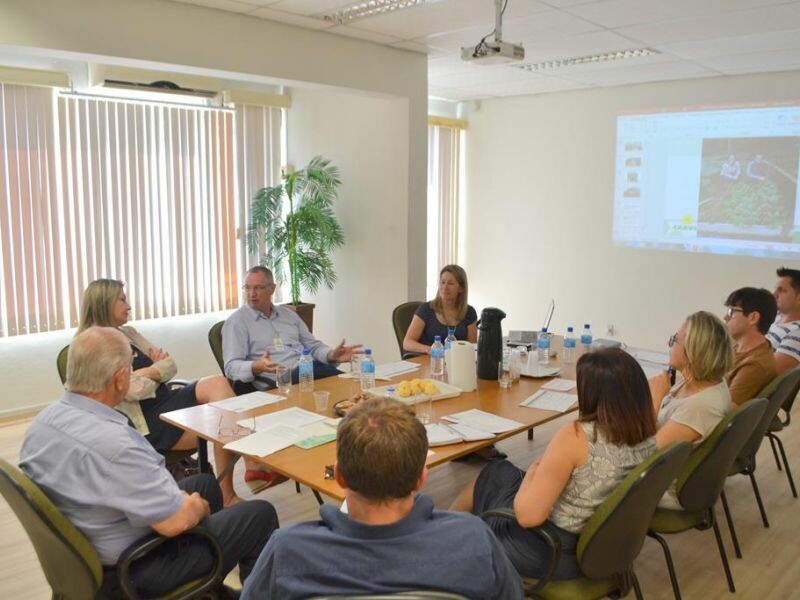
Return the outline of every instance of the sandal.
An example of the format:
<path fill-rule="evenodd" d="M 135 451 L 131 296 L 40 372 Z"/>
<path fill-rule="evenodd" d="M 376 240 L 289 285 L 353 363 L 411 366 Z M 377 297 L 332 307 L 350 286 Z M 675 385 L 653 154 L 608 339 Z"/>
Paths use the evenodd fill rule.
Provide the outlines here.
<path fill-rule="evenodd" d="M 281 483 L 288 481 L 287 477 L 276 472 L 263 470 L 258 470 L 248 469 L 245 473 L 244 480 L 250 489 L 251 493 L 256 494 Z"/>

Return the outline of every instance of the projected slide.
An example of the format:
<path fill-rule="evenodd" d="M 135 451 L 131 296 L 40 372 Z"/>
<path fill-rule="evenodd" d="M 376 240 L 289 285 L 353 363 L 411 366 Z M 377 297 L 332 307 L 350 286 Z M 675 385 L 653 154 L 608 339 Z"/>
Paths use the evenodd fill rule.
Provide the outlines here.
<path fill-rule="evenodd" d="M 788 258 L 800 258 L 800 189 L 797 184 L 800 164 L 800 107 L 800 103 L 791 105 L 701 109 L 618 116 L 617 123 L 615 194 L 612 238 L 615 244 L 644 248 Z"/>

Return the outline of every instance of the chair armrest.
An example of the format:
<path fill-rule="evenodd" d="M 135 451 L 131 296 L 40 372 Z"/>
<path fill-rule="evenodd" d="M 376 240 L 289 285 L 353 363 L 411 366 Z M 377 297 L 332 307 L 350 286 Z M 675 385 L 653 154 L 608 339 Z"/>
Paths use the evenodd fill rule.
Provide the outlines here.
<path fill-rule="evenodd" d="M 560 541 L 545 530 L 540 527 L 524 528 L 529 532 L 543 539 L 547 545 L 550 551 L 550 561 L 544 576 L 539 578 L 535 586 L 526 586 L 526 594 L 533 594 L 543 589 L 550 581 L 554 575 L 562 552 Z M 488 518 L 495 517 L 517 521 L 515 513 L 512 509 L 502 508 L 498 509 L 492 509 L 481 513 L 480 517 L 485 520 Z"/>
<path fill-rule="evenodd" d="M 165 537 L 154 533 L 150 536 L 135 542 L 124 551 L 120 557 L 116 566 L 118 580 L 126 598 L 133 600 L 139 599 L 130 579 L 130 569 L 134 563 L 167 542 L 178 538 Z M 207 543 L 213 553 L 213 568 L 211 572 L 199 580 L 181 595 L 180 599 L 194 597 L 216 586 L 222 582 L 223 558 L 221 549 L 215 538 L 205 530 L 195 527 L 177 537 L 192 536 L 199 538 Z"/>
<path fill-rule="evenodd" d="M 174 389 L 179 387 L 183 387 L 189 385 L 193 381 L 183 379 L 179 379 L 175 378 L 166 383 L 170 389 Z"/>

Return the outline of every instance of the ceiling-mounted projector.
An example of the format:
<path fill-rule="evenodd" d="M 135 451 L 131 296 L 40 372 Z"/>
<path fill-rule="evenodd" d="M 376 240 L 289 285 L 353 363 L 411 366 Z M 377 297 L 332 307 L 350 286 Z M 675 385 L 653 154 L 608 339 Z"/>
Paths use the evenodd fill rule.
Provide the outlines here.
<path fill-rule="evenodd" d="M 520 61 L 525 58 L 525 51 L 521 44 L 508 43 L 502 40 L 502 17 L 509 0 L 495 0 L 496 16 L 496 23 L 494 31 L 482 39 L 474 46 L 462 47 L 461 52 L 461 60 L 472 62 L 476 64 L 499 64 Z M 490 34 L 494 36 L 494 41 L 486 41 Z"/>
<path fill-rule="evenodd" d="M 463 47 L 461 54 L 462 60 L 474 62 L 477 64 L 496 64 L 520 61 L 524 59 L 525 55 L 524 49 L 521 45 L 498 41 L 492 42 L 482 42 L 473 47 Z"/>

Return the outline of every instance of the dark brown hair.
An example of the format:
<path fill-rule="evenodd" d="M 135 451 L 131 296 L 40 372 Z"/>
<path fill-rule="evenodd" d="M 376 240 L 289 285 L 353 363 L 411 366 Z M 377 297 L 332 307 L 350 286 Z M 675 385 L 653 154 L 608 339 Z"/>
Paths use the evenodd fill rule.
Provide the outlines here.
<path fill-rule="evenodd" d="M 744 315 L 746 316 L 754 312 L 759 312 L 759 320 L 757 327 L 761 334 L 766 335 L 775 319 L 777 314 L 777 304 L 774 295 L 767 290 L 763 288 L 744 287 L 736 290 L 731 293 L 723 304 L 728 307 L 741 308 Z"/>
<path fill-rule="evenodd" d="M 800 270 L 793 269 L 785 267 L 781 267 L 777 269 L 776 273 L 779 278 L 786 277 L 790 279 L 791 285 L 795 292 L 800 293 Z"/>
<path fill-rule="evenodd" d="M 610 348 L 587 353 L 581 356 L 577 364 L 577 387 L 579 403 L 579 421 L 592 423 L 608 442 L 618 445 L 633 446 L 656 434 L 656 422 L 649 385 L 643 370 L 633 357 L 621 349 Z"/>
<path fill-rule="evenodd" d="M 339 469 L 347 484 L 348 488 L 370 500 L 381 501 L 408 497 L 414 490 L 424 467 L 427 456 L 428 444 L 425 428 L 416 418 L 412 410 L 400 402 L 387 398 L 376 398 L 362 402 L 349 412 L 339 425 L 337 437 L 337 459 Z"/>

